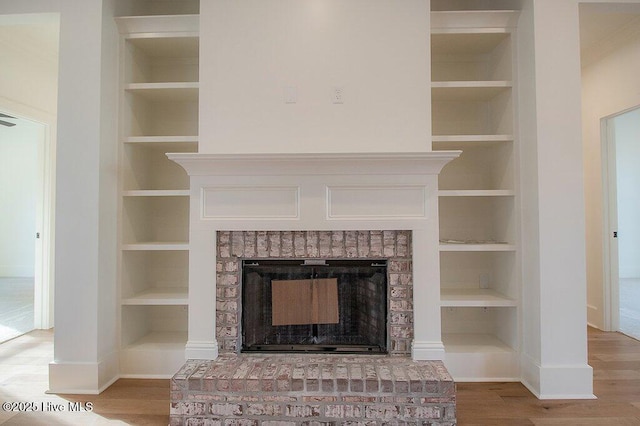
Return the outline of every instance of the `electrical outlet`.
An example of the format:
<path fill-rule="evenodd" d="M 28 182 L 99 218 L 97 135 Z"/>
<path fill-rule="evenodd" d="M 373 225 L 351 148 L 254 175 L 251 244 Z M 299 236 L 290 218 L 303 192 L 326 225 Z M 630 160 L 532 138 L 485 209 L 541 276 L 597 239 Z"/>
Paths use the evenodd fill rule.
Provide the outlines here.
<path fill-rule="evenodd" d="M 337 87 L 337 86 L 332 88 L 332 103 L 335 104 L 343 104 L 344 102 L 344 89 L 341 87 Z"/>
<path fill-rule="evenodd" d="M 490 277 L 488 273 L 481 273 L 479 276 L 479 288 L 484 289 L 488 289 L 490 285 Z"/>
<path fill-rule="evenodd" d="M 293 104 L 297 103 L 297 88 L 294 86 L 287 86 L 283 87 L 283 99 L 285 104 Z"/>

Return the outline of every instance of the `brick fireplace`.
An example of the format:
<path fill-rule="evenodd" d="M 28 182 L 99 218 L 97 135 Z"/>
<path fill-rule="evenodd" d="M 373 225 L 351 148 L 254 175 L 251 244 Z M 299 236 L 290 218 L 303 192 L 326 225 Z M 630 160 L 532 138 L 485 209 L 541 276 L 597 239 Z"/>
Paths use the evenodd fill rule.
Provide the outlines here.
<path fill-rule="evenodd" d="M 219 354 L 238 353 L 240 346 L 242 301 L 240 296 L 241 278 L 241 259 L 349 259 L 384 260 L 388 261 L 387 280 L 388 325 L 389 347 L 389 354 L 409 356 L 413 334 L 413 294 L 411 248 L 411 233 L 407 231 L 222 231 L 217 233 L 217 296 L 216 317 Z"/>
<path fill-rule="evenodd" d="M 242 418 L 250 424 L 267 424 L 275 418 L 281 424 L 297 424 L 312 420 L 327 424 L 387 419 L 446 425 L 455 424 L 455 387 L 443 364 L 444 352 L 440 331 L 437 176 L 442 167 L 460 153 L 439 151 L 415 153 L 222 155 L 212 154 L 167 154 L 190 174 L 189 335 L 186 350 L 187 364 L 174 376 L 172 395 L 172 423 L 181 424 L 192 418 L 230 425 Z M 239 354 L 241 331 L 241 260 L 253 258 L 288 259 L 385 259 L 388 263 L 388 315 L 389 355 L 367 355 Z"/>

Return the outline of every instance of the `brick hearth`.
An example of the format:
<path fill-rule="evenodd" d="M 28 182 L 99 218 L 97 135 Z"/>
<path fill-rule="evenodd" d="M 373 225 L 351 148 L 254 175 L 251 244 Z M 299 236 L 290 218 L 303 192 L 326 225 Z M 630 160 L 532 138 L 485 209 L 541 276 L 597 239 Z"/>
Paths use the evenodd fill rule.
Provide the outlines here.
<path fill-rule="evenodd" d="M 414 361 L 407 357 L 362 355 L 346 356 L 332 355 L 292 354 L 246 355 L 225 354 L 212 361 L 188 361 L 173 378 L 171 384 L 171 425 L 269 425 L 273 426 L 314 425 L 371 425 L 394 424 L 455 426 L 455 384 L 441 361 Z"/>

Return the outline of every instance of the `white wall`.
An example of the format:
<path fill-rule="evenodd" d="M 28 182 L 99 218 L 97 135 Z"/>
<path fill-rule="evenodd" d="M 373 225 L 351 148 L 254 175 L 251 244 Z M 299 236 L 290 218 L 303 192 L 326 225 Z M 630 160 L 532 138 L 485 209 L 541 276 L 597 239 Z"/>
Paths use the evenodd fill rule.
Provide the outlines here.
<path fill-rule="evenodd" d="M 584 165 L 585 176 L 586 229 L 587 249 L 588 319 L 590 324 L 603 329 L 605 325 L 603 277 L 603 208 L 602 166 L 600 124 L 602 118 L 621 112 L 640 105 L 640 82 L 637 72 L 640 67 L 640 37 L 632 40 L 601 60 L 590 65 L 582 70 L 582 97 Z"/>
<path fill-rule="evenodd" d="M 11 277 L 34 277 L 37 197 L 41 196 L 40 151 L 44 138 L 44 126 L 25 120 L 19 120 L 18 125 L 11 127 L 0 126 L 0 201 L 0 248 L 0 276 Z M 17 120 L 6 120 L 14 122 Z"/>
<path fill-rule="evenodd" d="M 201 1 L 200 19 L 207 24 L 200 29 L 200 153 L 273 152 L 350 152 L 421 151 L 430 150 L 430 131 L 429 2 L 422 0 L 306 0 L 292 0 Z M 297 103 L 286 105 L 283 98 L 284 87 L 296 87 Z M 344 88 L 344 104 L 332 104 L 332 87 Z"/>
<path fill-rule="evenodd" d="M 640 108 L 614 118 L 616 153 L 617 192 L 618 226 L 619 278 L 640 278 L 640 198 L 639 194 L 640 184 L 640 133 Z"/>

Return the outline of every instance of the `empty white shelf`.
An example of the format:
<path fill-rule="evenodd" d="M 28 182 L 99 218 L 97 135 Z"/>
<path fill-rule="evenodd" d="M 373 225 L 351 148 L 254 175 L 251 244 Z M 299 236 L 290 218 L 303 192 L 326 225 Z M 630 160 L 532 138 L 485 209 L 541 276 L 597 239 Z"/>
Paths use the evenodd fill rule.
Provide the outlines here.
<path fill-rule="evenodd" d="M 197 101 L 199 84 L 198 82 L 165 82 L 161 83 L 130 83 L 125 86 L 125 90 L 153 101 Z"/>
<path fill-rule="evenodd" d="M 513 307 L 517 306 L 517 302 L 491 289 L 481 289 L 477 288 L 469 289 L 453 289 L 441 288 L 441 307 Z"/>
<path fill-rule="evenodd" d="M 129 251 L 172 251 L 189 250 L 189 242 L 142 242 L 140 243 L 131 243 L 122 245 L 122 250 Z"/>
<path fill-rule="evenodd" d="M 125 298 L 121 301 L 123 305 L 188 305 L 188 291 L 186 287 L 184 288 L 156 288 L 147 290 L 131 297 Z"/>
<path fill-rule="evenodd" d="M 190 194 L 190 190 L 128 190 L 123 192 L 123 196 L 128 197 L 161 197 L 180 196 L 184 196 L 188 197 Z"/>

